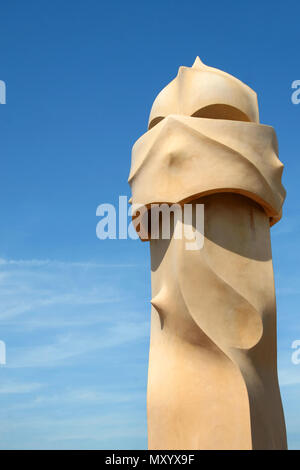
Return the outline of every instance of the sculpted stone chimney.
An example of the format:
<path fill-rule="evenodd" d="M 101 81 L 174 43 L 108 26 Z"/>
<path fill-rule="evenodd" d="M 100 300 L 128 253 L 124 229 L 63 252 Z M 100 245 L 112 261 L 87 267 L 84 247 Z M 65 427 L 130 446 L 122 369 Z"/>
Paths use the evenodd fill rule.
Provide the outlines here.
<path fill-rule="evenodd" d="M 204 206 L 203 246 L 197 250 L 186 249 L 186 240 L 175 236 L 176 220 L 172 222 L 170 237 L 151 237 L 149 230 L 143 238 L 150 241 L 152 295 L 151 326 L 148 383 L 148 431 L 149 449 L 286 449 L 286 433 L 277 374 L 276 329 L 276 308 L 269 227 L 280 220 L 285 194 L 281 181 L 283 166 L 278 157 L 276 133 L 272 127 L 260 124 L 256 93 L 236 78 L 226 73 L 203 64 L 198 57 L 192 67 L 180 67 L 176 78 L 160 92 L 153 104 L 149 120 L 149 130 L 134 144 L 129 181 L 132 189 L 132 204 L 145 208 L 147 218 L 153 204 L 190 204 L 194 216 L 199 203 Z M 195 233 L 200 228 L 193 223 L 182 220 L 182 225 L 191 224 Z"/>

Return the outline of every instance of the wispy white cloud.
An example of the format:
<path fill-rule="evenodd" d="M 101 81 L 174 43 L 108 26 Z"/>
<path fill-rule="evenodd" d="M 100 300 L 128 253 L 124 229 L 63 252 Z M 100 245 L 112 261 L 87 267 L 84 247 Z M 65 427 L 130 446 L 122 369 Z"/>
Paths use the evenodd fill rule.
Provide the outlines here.
<path fill-rule="evenodd" d="M 148 321 L 140 323 L 116 323 L 103 330 L 101 335 L 96 335 L 93 333 L 88 334 L 68 333 L 56 336 L 52 343 L 35 346 L 16 348 L 12 349 L 6 367 L 10 368 L 23 367 L 54 367 L 66 365 L 71 360 L 79 356 L 82 356 L 93 351 L 118 347 L 124 344 L 144 338 L 148 335 L 149 325 Z"/>
<path fill-rule="evenodd" d="M 50 262 L 46 260 L 32 260 L 28 261 L 2 260 L 2 265 L 9 265 L 7 276 L 0 280 L 0 293 L 2 300 L 0 310 L 0 322 L 12 331 L 29 332 L 34 329 L 43 328 L 47 335 L 43 335 L 31 345 L 7 338 L 7 368 L 26 367 L 52 367 L 69 364 L 77 358 L 97 350 L 118 347 L 123 344 L 136 341 L 148 334 L 149 324 L 132 311 L 126 312 L 123 306 L 130 295 L 135 298 L 134 289 L 129 295 L 126 287 L 127 271 L 117 270 L 117 274 L 108 274 L 106 269 L 98 267 L 89 272 L 91 263 L 80 263 Z M 100 326 L 96 331 L 91 326 Z M 49 334 L 50 326 L 53 330 L 53 334 Z M 82 268 L 88 266 L 87 270 Z"/>
<path fill-rule="evenodd" d="M 34 398 L 6 406 L 5 411 L 11 412 L 29 409 L 35 409 L 48 408 L 52 406 L 61 407 L 86 406 L 84 407 L 99 405 L 113 405 L 139 402 L 146 399 L 145 393 L 137 390 L 109 389 L 104 390 L 92 388 L 69 389 L 61 391 L 58 393 L 50 393 L 46 389 L 43 394 L 39 394 L 42 384 L 29 383 L 11 384 L 7 383 L 3 388 L 0 388 L 0 393 L 7 394 L 15 393 L 22 394 L 32 394 L 36 391 Z"/>
<path fill-rule="evenodd" d="M 149 318 L 140 310 L 144 295 L 141 289 L 140 271 L 136 272 L 132 264 L 113 264 L 86 262 L 66 262 L 46 260 L 11 260 L 1 258 L 0 263 L 0 311 L 1 339 L 5 340 L 7 348 L 7 362 L 1 371 L 0 448 L 50 448 L 76 445 L 83 440 L 106 447 L 109 439 L 114 440 L 132 438 L 141 442 L 145 439 L 146 427 L 143 412 L 145 408 L 145 388 L 141 383 L 137 370 L 143 370 L 141 348 L 149 334 Z M 123 369 L 124 363 L 128 370 L 128 379 Z M 120 384 L 116 375 L 120 374 Z M 87 384 L 83 376 L 88 378 Z"/>
<path fill-rule="evenodd" d="M 59 308 L 80 308 L 120 302 L 128 297 L 128 293 L 123 285 L 124 278 L 128 278 L 127 269 L 135 266 L 127 264 L 121 265 L 103 264 L 88 262 L 67 262 L 44 260 L 9 260 L 1 258 L 0 263 L 0 293 L 1 297 L 0 316 L 0 321 L 8 322 L 25 314 L 35 314 L 35 320 L 42 318 L 44 312 L 48 313 L 51 308 L 51 318 Z M 31 322 L 32 327 L 41 325 L 41 321 Z M 85 317 L 81 316 L 81 324 Z M 30 315 L 25 318 L 30 321 Z"/>
<path fill-rule="evenodd" d="M 38 390 L 43 386 L 41 383 L 37 383 L 35 382 L 31 383 L 11 381 L 2 381 L 0 384 L 0 394 L 28 394 L 34 392 Z"/>
<path fill-rule="evenodd" d="M 8 266 L 31 267 L 41 267 L 48 266 L 62 268 L 62 267 L 97 268 L 133 268 L 139 266 L 141 266 L 137 264 L 127 263 L 98 263 L 86 261 L 81 262 L 63 261 L 47 259 L 31 259 L 27 260 L 21 259 L 12 259 L 0 258 L 0 266 Z"/>
<path fill-rule="evenodd" d="M 140 440 L 146 439 L 146 432 L 145 419 L 133 409 L 129 411 L 116 412 L 110 411 L 103 414 L 93 413 L 65 418 L 57 416 L 44 416 L 34 415 L 21 417 L 17 420 L 1 420 L 1 426 L 0 433 L 1 441 L 0 448 L 3 448 L 4 437 L 11 434 L 25 436 L 21 438 L 22 446 L 18 445 L 16 438 L 11 448 L 53 448 L 57 442 L 59 448 L 63 448 L 65 442 L 70 441 L 77 441 L 88 440 L 97 442 L 101 448 L 101 443 L 114 439 L 121 439 L 136 438 Z M 25 446 L 27 434 L 38 436 L 36 444 L 32 446 L 32 437 L 30 443 Z M 119 444 L 118 448 L 122 448 Z"/>
<path fill-rule="evenodd" d="M 300 384 L 300 365 L 294 365 L 287 369 L 279 369 L 279 383 L 281 387 L 285 387 L 292 386 L 299 384 Z"/>
<path fill-rule="evenodd" d="M 75 305 L 79 306 L 90 305 L 97 305 L 111 303 L 116 303 L 121 301 L 121 297 L 117 295 L 113 296 L 108 293 L 96 292 L 92 289 L 86 291 L 81 293 L 73 293 L 71 292 L 57 295 L 53 292 L 44 297 L 43 292 L 41 292 L 37 289 L 33 294 L 33 298 L 28 299 L 27 301 L 20 299 L 17 303 L 15 298 L 12 306 L 8 306 L 6 309 L 0 310 L 0 320 L 6 320 L 30 311 L 37 310 L 41 310 L 45 307 L 58 305 L 71 306 Z"/>

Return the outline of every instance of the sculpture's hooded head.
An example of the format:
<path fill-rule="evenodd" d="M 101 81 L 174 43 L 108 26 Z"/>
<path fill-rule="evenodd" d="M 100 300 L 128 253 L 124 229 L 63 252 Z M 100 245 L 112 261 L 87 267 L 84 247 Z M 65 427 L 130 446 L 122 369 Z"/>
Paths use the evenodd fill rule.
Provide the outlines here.
<path fill-rule="evenodd" d="M 180 67 L 176 78 L 165 87 L 158 95 L 153 104 L 149 119 L 149 130 L 165 117 L 171 114 L 176 114 L 199 117 L 219 119 L 226 119 L 259 123 L 259 116 L 257 100 L 257 96 L 254 91 L 238 79 L 227 73 L 212 67 L 207 66 L 197 57 L 192 67 Z"/>
<path fill-rule="evenodd" d="M 177 203 L 182 204 L 216 193 L 237 193 L 252 199 L 264 209 L 272 225 L 280 219 L 282 206 L 285 196 L 285 191 L 281 181 L 283 166 L 278 157 L 277 139 L 273 128 L 259 123 L 259 117 L 256 93 L 241 81 L 230 75 L 217 69 L 204 65 L 198 57 L 192 67 L 180 67 L 176 78 L 160 92 L 153 104 L 149 120 L 149 130 L 137 140 L 132 151 L 132 163 L 129 180 L 132 190 L 132 203 L 147 208 L 152 204 L 162 203 L 173 204 Z"/>

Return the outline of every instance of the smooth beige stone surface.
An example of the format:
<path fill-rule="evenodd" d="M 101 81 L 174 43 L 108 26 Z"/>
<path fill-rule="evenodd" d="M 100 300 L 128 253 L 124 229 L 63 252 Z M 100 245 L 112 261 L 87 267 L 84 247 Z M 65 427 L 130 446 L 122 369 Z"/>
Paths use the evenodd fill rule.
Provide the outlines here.
<path fill-rule="evenodd" d="M 151 332 L 148 385 L 148 415 L 149 449 L 280 449 L 286 447 L 285 427 L 278 384 L 276 364 L 276 310 L 268 217 L 257 204 L 242 196 L 231 194 L 217 194 L 194 201 L 205 205 L 205 239 L 203 250 L 189 251 L 185 249 L 185 240 L 151 240 L 152 301 Z"/>
<path fill-rule="evenodd" d="M 238 80 L 223 72 L 206 66 L 197 58 L 192 68 L 181 68 L 175 80 L 159 94 L 153 105 L 149 121 L 149 130 L 134 144 L 129 181 L 132 189 L 132 203 L 150 208 L 151 203 L 193 203 L 194 214 L 197 203 L 204 204 L 204 244 L 201 250 L 186 250 L 186 239 L 175 239 L 173 231 L 169 240 L 150 240 L 152 297 L 150 349 L 148 379 L 148 427 L 149 449 L 285 449 L 287 445 L 284 419 L 277 375 L 276 338 L 276 308 L 269 226 L 280 220 L 285 194 L 281 181 L 283 166 L 278 157 L 276 134 L 271 126 L 259 125 L 256 93 Z"/>
<path fill-rule="evenodd" d="M 149 128 L 153 127 L 158 122 L 163 118 L 172 114 L 178 114 L 190 116 L 208 117 L 246 121 L 259 122 L 259 114 L 256 93 L 241 81 L 229 74 L 215 68 L 204 65 L 198 56 L 194 63 L 193 67 L 180 67 L 176 78 L 161 91 L 154 102 L 151 111 L 149 119 Z"/>
<path fill-rule="evenodd" d="M 132 151 L 132 163 L 129 179 L 132 189 L 132 200 L 133 204 L 170 203 L 184 202 L 203 195 L 219 192 L 234 192 L 246 195 L 261 204 L 270 218 L 271 225 L 280 219 L 282 206 L 285 196 L 285 191 L 281 183 L 283 165 L 277 157 L 277 139 L 273 127 L 253 123 L 172 115 L 167 117 L 140 138 L 135 144 Z"/>

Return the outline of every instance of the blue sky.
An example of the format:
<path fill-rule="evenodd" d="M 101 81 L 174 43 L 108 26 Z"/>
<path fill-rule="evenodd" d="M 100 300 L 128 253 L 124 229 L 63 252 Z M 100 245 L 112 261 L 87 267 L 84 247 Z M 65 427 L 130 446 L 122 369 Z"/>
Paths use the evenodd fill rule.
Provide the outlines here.
<path fill-rule="evenodd" d="M 0 145 L 1 167 L 0 204 L 1 223 L 0 236 L 0 339 L 7 344 L 7 364 L 0 367 L 0 449 L 69 448 L 146 448 L 146 392 L 150 299 L 149 245 L 131 240 L 100 241 L 96 236 L 96 207 L 102 203 L 117 203 L 119 195 L 131 195 L 127 182 L 132 144 L 145 131 L 152 102 L 159 91 L 175 76 L 180 65 L 192 65 L 197 54 L 207 64 L 224 70 L 240 78 L 258 93 L 261 122 L 275 126 L 279 140 L 280 158 L 285 165 L 283 182 L 288 192 L 282 221 L 271 230 L 278 309 L 278 363 L 290 448 L 300 449 L 300 413 L 298 403 L 300 388 L 300 365 L 291 363 L 292 341 L 300 339 L 299 298 L 299 252 L 300 212 L 298 203 L 300 106 L 291 103 L 292 82 L 300 78 L 298 46 L 300 4 L 295 1 L 276 2 L 252 0 L 243 2 L 161 1 L 142 2 L 132 1 L 13 1 L 1 3 L 0 56 L 0 77 L 7 85 L 7 105 L 0 105 Z"/>

